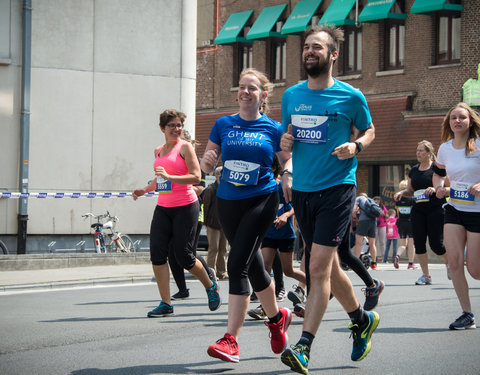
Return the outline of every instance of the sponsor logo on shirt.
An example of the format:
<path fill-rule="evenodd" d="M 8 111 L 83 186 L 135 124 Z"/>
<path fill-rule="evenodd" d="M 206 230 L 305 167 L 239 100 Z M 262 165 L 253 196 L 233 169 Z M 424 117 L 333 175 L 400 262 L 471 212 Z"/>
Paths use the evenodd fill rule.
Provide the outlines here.
<path fill-rule="evenodd" d="M 311 111 L 312 109 L 312 105 L 301 104 L 297 107 L 295 107 L 295 111 L 297 112 L 302 111 Z"/>

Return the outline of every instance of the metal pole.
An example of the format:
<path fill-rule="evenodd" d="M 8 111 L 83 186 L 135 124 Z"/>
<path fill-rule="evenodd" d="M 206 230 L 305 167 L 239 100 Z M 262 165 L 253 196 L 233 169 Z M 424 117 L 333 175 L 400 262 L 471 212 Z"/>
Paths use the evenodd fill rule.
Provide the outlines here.
<path fill-rule="evenodd" d="M 30 118 L 30 97 L 31 75 L 31 42 L 32 20 L 32 0 L 23 0 L 22 25 L 22 75 L 21 98 L 21 130 L 19 170 L 19 190 L 22 192 L 28 192 L 29 152 Z M 28 198 L 19 199 L 18 220 L 17 243 L 17 254 L 26 254 L 26 248 L 28 211 Z"/>

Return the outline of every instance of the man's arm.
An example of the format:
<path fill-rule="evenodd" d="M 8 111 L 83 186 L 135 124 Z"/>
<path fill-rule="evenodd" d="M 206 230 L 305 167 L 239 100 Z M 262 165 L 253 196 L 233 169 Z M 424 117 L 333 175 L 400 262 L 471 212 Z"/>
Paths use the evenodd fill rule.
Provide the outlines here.
<path fill-rule="evenodd" d="M 359 132 L 359 137 L 353 142 L 347 142 L 335 148 L 334 152 L 332 152 L 332 155 L 336 155 L 340 160 L 345 160 L 353 157 L 364 149 L 368 147 L 373 141 L 375 137 L 375 129 L 373 123 L 371 123 L 368 128 Z"/>

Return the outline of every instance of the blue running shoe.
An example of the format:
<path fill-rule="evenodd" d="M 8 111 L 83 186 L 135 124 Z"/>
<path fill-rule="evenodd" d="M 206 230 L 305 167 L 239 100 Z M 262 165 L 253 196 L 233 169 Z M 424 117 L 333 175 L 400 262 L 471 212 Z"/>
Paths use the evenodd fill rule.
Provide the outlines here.
<path fill-rule="evenodd" d="M 292 345 L 290 348 L 285 349 L 281 356 L 281 360 L 285 365 L 289 366 L 292 371 L 306 375 L 308 374 L 308 369 L 309 353 L 306 345 L 302 344 Z"/>
<path fill-rule="evenodd" d="M 167 304 L 163 301 L 162 300 L 158 307 L 149 312 L 148 311 L 147 317 L 151 318 L 160 317 L 164 317 L 169 315 L 173 315 L 173 305 L 169 305 Z"/>
<path fill-rule="evenodd" d="M 221 303 L 221 298 L 219 294 L 219 287 L 216 281 L 212 279 L 213 285 L 213 286 L 206 289 L 208 300 L 209 310 L 213 311 L 217 310 L 220 307 Z"/>
<path fill-rule="evenodd" d="M 356 324 L 350 323 L 348 328 L 352 331 L 351 337 L 353 337 L 353 348 L 351 358 L 354 361 L 359 361 L 366 357 L 369 352 L 371 348 L 371 336 L 377 327 L 379 323 L 380 319 L 379 314 L 374 311 L 365 311 L 368 317 L 368 322 L 364 327 L 360 327 Z"/>

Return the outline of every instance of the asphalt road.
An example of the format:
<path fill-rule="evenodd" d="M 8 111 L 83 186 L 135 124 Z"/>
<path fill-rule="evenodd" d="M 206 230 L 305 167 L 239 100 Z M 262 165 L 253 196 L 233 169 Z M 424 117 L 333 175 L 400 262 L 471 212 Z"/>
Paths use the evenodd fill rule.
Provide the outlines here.
<path fill-rule="evenodd" d="M 240 363 L 236 364 L 223 362 L 208 356 L 205 349 L 225 333 L 227 318 L 227 304 L 214 313 L 208 310 L 205 293 L 200 283 L 188 278 L 192 298 L 175 303 L 175 315 L 167 318 L 147 319 L 145 313 L 158 304 L 158 292 L 154 283 L 17 293 L 7 292 L 0 294 L 0 374 L 70 374 L 74 375 L 227 374 L 293 374 L 270 349 L 268 331 L 261 321 L 246 321 L 239 340 L 240 350 Z M 370 353 L 362 362 L 351 362 L 350 357 L 352 341 L 349 337 L 348 318 L 336 300 L 332 299 L 311 351 L 310 374 L 463 374 L 480 375 L 480 329 L 464 331 L 449 331 L 448 326 L 461 312 L 451 283 L 447 278 L 443 265 L 432 265 L 433 286 L 413 286 L 414 282 L 421 275 L 419 271 L 396 270 L 387 266 L 373 273 L 384 281 L 386 286 L 376 311 L 381 315 L 380 325 L 372 338 L 373 345 Z M 480 320 L 480 282 L 469 278 L 471 298 L 474 312 Z M 292 344 L 298 340 L 302 329 L 302 320 L 295 316 L 289 331 Z M 348 272 L 360 302 L 364 300 L 359 279 L 352 272 Z M 227 300 L 228 281 L 220 281 L 222 299 Z M 285 278 L 286 285 L 291 288 L 292 280 Z M 286 301 L 280 304 L 290 308 L 290 302 Z"/>

